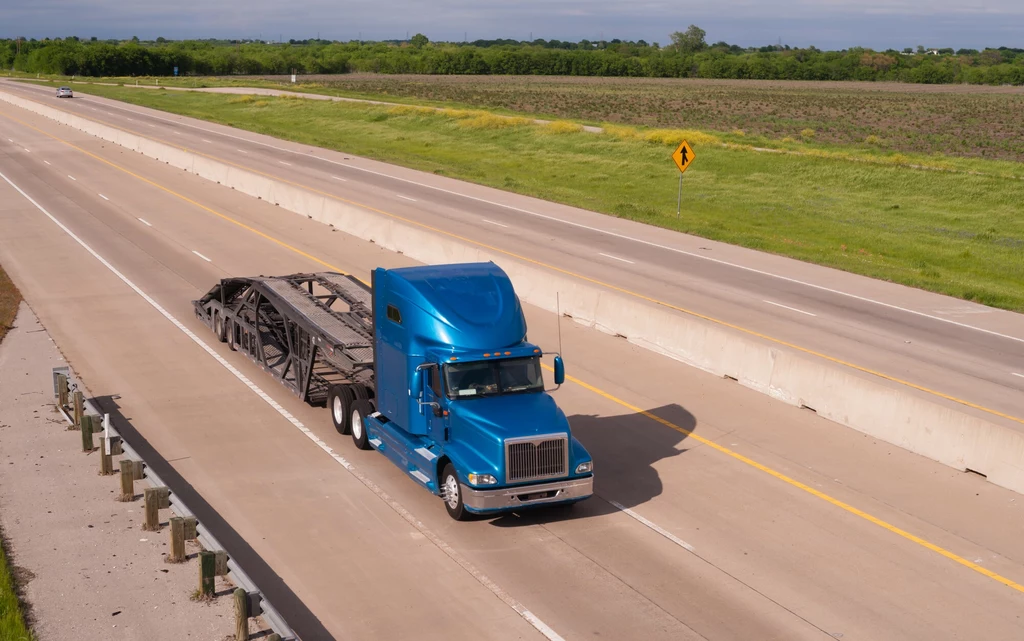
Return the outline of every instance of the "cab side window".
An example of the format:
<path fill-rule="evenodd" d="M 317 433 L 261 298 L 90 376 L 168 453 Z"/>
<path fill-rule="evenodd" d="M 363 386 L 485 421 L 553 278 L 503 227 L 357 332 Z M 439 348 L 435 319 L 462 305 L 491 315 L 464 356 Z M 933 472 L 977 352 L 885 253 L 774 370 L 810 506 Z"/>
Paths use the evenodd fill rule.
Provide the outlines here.
<path fill-rule="evenodd" d="M 402 321 L 401 320 L 401 315 L 398 308 L 393 305 L 387 305 L 387 318 L 392 321 L 400 325 Z"/>
<path fill-rule="evenodd" d="M 440 369 L 436 366 L 427 369 L 427 381 L 429 386 L 436 397 L 440 398 L 442 394 L 439 370 Z"/>

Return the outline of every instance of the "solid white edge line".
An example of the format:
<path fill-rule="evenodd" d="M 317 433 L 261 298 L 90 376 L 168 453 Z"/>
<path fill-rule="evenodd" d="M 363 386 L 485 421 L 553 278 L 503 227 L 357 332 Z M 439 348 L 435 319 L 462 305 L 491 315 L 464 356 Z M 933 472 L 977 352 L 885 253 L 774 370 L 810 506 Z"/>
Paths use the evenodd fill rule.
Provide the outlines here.
<path fill-rule="evenodd" d="M 615 501 L 607 499 L 606 500 L 612 505 L 627 515 L 691 553 L 695 552 L 694 547 L 673 534 L 630 509 Z"/>
<path fill-rule="evenodd" d="M 166 310 L 155 300 L 136 285 L 1 172 L 3 179 L 151 306 L 288 421 L 349 472 L 366 487 L 416 529 L 481 584 L 527 621 L 550 641 L 564 641 L 564 639 L 522 604 L 516 600 L 444 541 L 425 526 L 422 522 L 315 434 L 301 422 Z"/>
<path fill-rule="evenodd" d="M 110 199 L 101 193 L 98 194 L 98 195 L 105 200 L 109 201 Z"/>
<path fill-rule="evenodd" d="M 623 258 L 608 254 L 604 253 L 599 253 L 599 255 L 608 258 L 630 264 L 635 264 L 634 261 L 628 260 Z"/>
<path fill-rule="evenodd" d="M 336 165 L 433 190 L 544 219 L 669 251 L 804 286 L 907 313 L 963 328 L 1018 342 L 1024 343 L 1024 337 L 1013 336 L 921 312 L 820 285 L 745 266 L 693 252 L 582 224 L 556 217 L 542 214 L 511 205 L 501 203 L 358 166 L 320 157 L 310 153 L 281 147 L 260 141 L 230 134 L 118 106 L 114 108 L 191 128 L 293 154 L 306 156 Z"/>
<path fill-rule="evenodd" d="M 810 316 L 817 316 L 816 314 L 795 308 L 775 302 L 768 300 L 763 300 L 762 302 L 782 308 L 795 312 L 803 314 Z"/>
<path fill-rule="evenodd" d="M 144 219 L 140 218 L 138 218 L 139 221 L 146 225 L 150 227 L 153 227 L 153 225 Z"/>
<path fill-rule="evenodd" d="M 195 250 L 191 250 L 193 251 L 191 252 L 204 260 L 208 262 L 212 262 L 211 259 L 205 256 L 199 252 Z"/>
<path fill-rule="evenodd" d="M 480 219 L 484 222 L 501 227 L 506 228 L 510 226 L 505 224 L 489 220 L 490 219 Z"/>

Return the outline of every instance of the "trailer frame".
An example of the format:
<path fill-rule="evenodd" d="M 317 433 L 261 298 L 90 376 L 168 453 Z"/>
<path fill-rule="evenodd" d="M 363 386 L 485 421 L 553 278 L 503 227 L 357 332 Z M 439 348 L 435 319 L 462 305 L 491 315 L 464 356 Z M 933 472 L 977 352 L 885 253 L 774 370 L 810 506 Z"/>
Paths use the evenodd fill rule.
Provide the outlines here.
<path fill-rule="evenodd" d="M 364 388 L 368 397 L 374 397 L 374 336 L 372 290 L 353 276 L 330 271 L 280 276 L 236 277 L 223 279 L 201 298 L 193 302 L 197 318 L 213 331 L 220 342 L 226 342 L 232 350 L 242 352 L 303 400 L 314 405 L 326 404 L 333 386 L 353 385 Z"/>

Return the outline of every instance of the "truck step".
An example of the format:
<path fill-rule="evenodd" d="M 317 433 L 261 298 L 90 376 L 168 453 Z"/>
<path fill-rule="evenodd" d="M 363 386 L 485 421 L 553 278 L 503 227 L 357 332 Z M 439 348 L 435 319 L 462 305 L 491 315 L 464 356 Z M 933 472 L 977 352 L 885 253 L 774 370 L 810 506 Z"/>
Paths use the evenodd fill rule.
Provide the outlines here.
<path fill-rule="evenodd" d="M 382 444 L 381 440 L 377 438 L 373 438 L 369 439 L 370 444 L 376 449 L 380 449 Z"/>
<path fill-rule="evenodd" d="M 429 477 L 424 474 L 418 470 L 411 470 L 410 475 L 418 480 L 425 485 L 429 484 L 430 480 Z"/>
<path fill-rule="evenodd" d="M 432 461 L 436 459 L 437 455 L 432 452 L 428 449 L 423 447 L 420 447 L 413 450 L 428 461 Z"/>

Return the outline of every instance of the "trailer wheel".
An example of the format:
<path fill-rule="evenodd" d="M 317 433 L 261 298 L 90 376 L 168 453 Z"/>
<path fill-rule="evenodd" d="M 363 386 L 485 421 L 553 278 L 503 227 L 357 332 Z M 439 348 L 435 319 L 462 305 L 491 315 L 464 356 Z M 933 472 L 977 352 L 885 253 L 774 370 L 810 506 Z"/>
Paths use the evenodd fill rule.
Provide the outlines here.
<path fill-rule="evenodd" d="M 223 318 L 220 312 L 215 311 L 214 314 L 213 324 L 214 324 L 213 330 L 217 338 L 221 343 L 226 342 L 226 337 Z"/>
<path fill-rule="evenodd" d="M 228 346 L 231 351 L 237 351 L 238 346 L 237 341 L 237 327 L 235 323 L 229 320 L 226 324 L 226 334 Z"/>
<path fill-rule="evenodd" d="M 455 469 L 451 463 L 447 463 L 445 466 L 441 476 L 441 483 L 440 492 L 449 516 L 455 520 L 462 521 L 467 519 L 469 514 L 465 509 L 461 489 Z"/>
<path fill-rule="evenodd" d="M 349 434 L 351 425 L 349 421 L 351 417 L 350 413 L 353 405 L 354 397 L 349 386 L 339 385 L 334 385 L 329 388 L 328 406 L 335 429 L 341 434 Z"/>
<path fill-rule="evenodd" d="M 369 450 L 372 446 L 370 445 L 366 427 L 363 419 L 373 412 L 372 405 L 365 399 L 354 400 L 350 414 L 351 418 L 351 431 L 353 440 L 356 446 L 362 450 Z"/>

